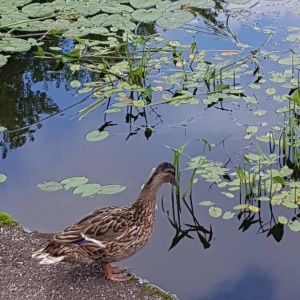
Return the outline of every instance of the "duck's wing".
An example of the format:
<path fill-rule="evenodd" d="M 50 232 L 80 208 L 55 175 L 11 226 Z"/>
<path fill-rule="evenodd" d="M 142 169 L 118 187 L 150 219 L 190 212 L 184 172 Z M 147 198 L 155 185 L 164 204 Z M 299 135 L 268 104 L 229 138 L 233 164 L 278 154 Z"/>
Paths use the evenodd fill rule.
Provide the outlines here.
<path fill-rule="evenodd" d="M 100 248 L 105 246 L 106 243 L 113 241 L 124 234 L 132 225 L 132 213 L 126 208 L 112 206 L 97 210 L 84 217 L 74 224 L 70 226 L 63 231 L 55 235 L 52 240 L 58 243 L 65 244 L 75 244 L 79 245 L 92 242 L 92 243 L 97 244 Z"/>

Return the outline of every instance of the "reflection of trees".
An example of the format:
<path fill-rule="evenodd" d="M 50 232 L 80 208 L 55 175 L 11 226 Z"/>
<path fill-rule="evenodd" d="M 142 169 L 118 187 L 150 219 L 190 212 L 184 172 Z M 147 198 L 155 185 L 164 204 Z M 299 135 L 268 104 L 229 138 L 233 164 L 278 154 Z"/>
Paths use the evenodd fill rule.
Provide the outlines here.
<path fill-rule="evenodd" d="M 8 129 L 11 133 L 5 133 L 3 139 L 0 143 L 2 150 L 2 157 L 5 158 L 9 149 L 12 149 L 23 146 L 26 142 L 35 140 L 33 134 L 37 128 L 41 128 L 41 124 L 34 129 L 26 127 L 39 122 L 41 114 L 51 114 L 58 111 L 58 107 L 50 97 L 48 97 L 46 92 L 37 90 L 31 90 L 32 84 L 43 80 L 45 70 L 49 69 L 49 64 L 45 62 L 37 61 L 30 59 L 30 54 L 19 54 L 10 58 L 8 63 L 1 68 L 0 77 L 1 83 L 0 106 L 0 124 Z"/>
<path fill-rule="evenodd" d="M 55 82 L 56 87 L 61 87 L 66 90 L 70 89 L 69 82 L 75 78 L 81 81 L 86 81 L 94 75 L 89 75 L 87 71 L 81 70 L 74 75 L 70 69 L 63 64 L 58 63 L 54 60 L 35 59 L 32 52 L 13 55 L 9 58 L 8 63 L 1 68 L 0 75 L 1 84 L 0 99 L 0 125 L 5 127 L 9 130 L 3 135 L 3 139 L 0 143 L 2 150 L 2 158 L 6 157 L 8 150 L 23 146 L 28 141 L 34 141 L 34 132 L 43 126 L 39 122 L 46 116 L 58 113 L 60 110 L 54 99 L 46 94 L 49 89 L 49 83 Z M 57 46 L 57 40 L 52 40 L 47 43 L 47 48 L 51 46 Z M 38 83 L 42 84 L 42 90 L 33 89 L 32 86 Z M 61 40 L 60 45 L 63 47 L 70 42 L 67 40 Z"/>

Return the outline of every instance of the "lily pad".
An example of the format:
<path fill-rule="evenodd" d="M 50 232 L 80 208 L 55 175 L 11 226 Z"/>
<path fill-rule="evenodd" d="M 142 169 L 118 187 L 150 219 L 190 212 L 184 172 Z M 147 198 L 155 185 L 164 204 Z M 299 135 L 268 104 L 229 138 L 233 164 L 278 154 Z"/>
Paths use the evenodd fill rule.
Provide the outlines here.
<path fill-rule="evenodd" d="M 63 185 L 58 182 L 54 181 L 48 181 L 50 182 L 45 182 L 37 184 L 37 188 L 38 188 L 44 191 L 58 191 L 63 189 Z"/>
<path fill-rule="evenodd" d="M 191 13 L 186 11 L 178 10 L 177 11 L 169 12 L 168 11 L 163 13 L 162 17 L 157 20 L 157 25 L 164 28 L 170 29 L 174 29 L 178 28 L 191 21 L 194 17 L 195 16 Z"/>
<path fill-rule="evenodd" d="M 235 213 L 230 211 L 226 211 L 223 215 L 223 219 L 228 220 L 228 219 L 232 219 L 235 215 Z"/>
<path fill-rule="evenodd" d="M 122 109 L 120 108 L 113 108 L 105 110 L 105 112 L 106 114 L 115 113 L 122 111 Z"/>
<path fill-rule="evenodd" d="M 291 56 L 284 58 L 278 60 L 278 63 L 284 65 L 299 65 L 300 63 L 300 55 L 291 55 Z"/>
<path fill-rule="evenodd" d="M 126 188 L 126 186 L 120 185 L 104 185 L 100 187 L 102 188 L 96 193 L 101 194 L 105 194 L 110 195 L 119 193 L 125 190 Z"/>
<path fill-rule="evenodd" d="M 2 183 L 6 181 L 7 180 L 7 176 L 5 174 L 1 173 L 0 174 L 0 183 Z"/>
<path fill-rule="evenodd" d="M 248 126 L 246 130 L 247 133 L 254 133 L 258 132 L 258 127 L 256 126 Z"/>
<path fill-rule="evenodd" d="M 282 224 L 287 224 L 288 222 L 287 218 L 283 216 L 278 216 L 278 222 Z"/>
<path fill-rule="evenodd" d="M 234 194 L 227 192 L 221 192 L 222 194 L 229 198 L 234 198 Z"/>
<path fill-rule="evenodd" d="M 297 209 L 299 207 L 298 204 L 295 203 L 290 201 L 283 201 L 282 204 L 283 205 L 288 208 L 293 209 Z"/>
<path fill-rule="evenodd" d="M 237 205 L 232 208 L 234 209 L 238 209 L 236 210 L 245 209 L 249 207 L 249 205 L 247 204 L 239 204 L 241 205 Z"/>
<path fill-rule="evenodd" d="M 36 3 L 32 3 L 22 8 L 22 12 L 26 15 L 30 17 L 41 17 L 48 16 L 55 12 L 56 8 L 51 4 L 53 3 L 46 3 L 42 4 Z"/>
<path fill-rule="evenodd" d="M 144 101 L 142 100 L 133 100 L 132 102 L 135 107 L 140 108 L 144 107 L 145 105 Z"/>
<path fill-rule="evenodd" d="M 103 131 L 95 130 L 93 131 L 92 131 L 86 134 L 86 140 L 92 142 L 100 141 L 103 140 L 109 136 L 109 133 L 107 131 Z"/>
<path fill-rule="evenodd" d="M 209 208 L 209 213 L 211 216 L 216 218 L 221 216 L 222 214 L 222 209 L 218 207 L 212 206 Z"/>
<path fill-rule="evenodd" d="M 211 201 L 202 201 L 198 203 L 199 205 L 206 206 L 211 206 L 215 205 L 215 203 Z"/>
<path fill-rule="evenodd" d="M 285 166 L 280 170 L 280 174 L 285 177 L 293 174 L 294 171 L 287 166 Z"/>
<path fill-rule="evenodd" d="M 293 231 L 297 232 L 300 231 L 300 222 L 297 220 L 293 220 L 295 221 L 289 221 L 288 224 L 289 228 Z"/>
<path fill-rule="evenodd" d="M 248 205 L 250 206 L 248 207 L 250 211 L 257 213 L 260 211 L 260 208 L 252 205 Z"/>
<path fill-rule="evenodd" d="M 67 178 L 61 181 L 60 180 L 60 184 L 64 185 L 66 190 L 80 186 L 87 183 L 89 180 L 88 178 L 84 177 L 69 177 L 71 178 Z"/>
<path fill-rule="evenodd" d="M 135 8 L 148 8 L 156 6 L 156 4 L 160 3 L 162 1 L 160 0 L 131 0 L 129 4 Z"/>
<path fill-rule="evenodd" d="M 155 22 L 162 14 L 160 10 L 152 8 L 152 9 L 145 10 L 147 9 L 141 9 L 137 10 L 132 13 L 132 17 L 137 21 L 147 23 Z"/>
<path fill-rule="evenodd" d="M 23 39 L 19 38 L 13 38 L 5 37 L 1 39 L 0 44 L 0 51 L 9 52 L 21 52 L 30 50 L 31 46 L 31 44 L 27 41 Z"/>
<path fill-rule="evenodd" d="M 267 95 L 275 95 L 277 91 L 276 90 L 275 88 L 267 88 L 265 92 L 266 92 Z"/>
<path fill-rule="evenodd" d="M 101 188 L 101 185 L 99 184 L 85 184 L 77 187 L 73 190 L 73 194 L 81 194 L 83 198 L 84 197 L 93 196 L 99 192 Z"/>

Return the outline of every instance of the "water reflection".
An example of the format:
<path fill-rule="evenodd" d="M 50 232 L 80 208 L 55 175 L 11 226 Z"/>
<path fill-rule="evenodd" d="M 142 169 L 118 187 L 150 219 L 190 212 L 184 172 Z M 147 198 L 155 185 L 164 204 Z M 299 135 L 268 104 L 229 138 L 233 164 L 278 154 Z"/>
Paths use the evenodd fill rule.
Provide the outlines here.
<path fill-rule="evenodd" d="M 266 299 L 270 300 L 275 299 L 275 294 L 274 292 L 276 284 L 276 280 L 267 272 L 263 270 L 254 268 L 244 269 L 244 274 L 235 281 L 229 280 L 225 280 L 222 282 L 220 282 L 211 296 L 195 298 L 192 300 L 241 300 Z"/>
<path fill-rule="evenodd" d="M 172 226 L 175 230 L 175 235 L 170 246 L 169 251 L 174 247 L 184 238 L 194 239 L 192 233 L 196 233 L 199 240 L 205 249 L 209 248 L 211 245 L 210 243 L 212 239 L 213 235 L 212 226 L 208 229 L 201 225 L 195 212 L 192 197 L 190 197 L 188 202 L 184 199 L 180 199 L 180 190 L 176 190 L 176 194 L 173 190 L 171 197 L 171 210 L 165 210 L 164 205 L 164 198 L 162 198 L 162 209 L 167 215 L 169 221 Z M 182 221 L 182 214 L 184 213 L 185 218 L 187 214 L 189 218 L 194 223 L 192 224 L 184 223 L 187 221 Z"/>
<path fill-rule="evenodd" d="M 101 107 L 92 118 L 88 118 L 82 123 L 69 119 L 78 111 L 73 109 L 69 116 L 55 117 L 38 132 L 25 131 L 11 140 L 7 137 L 5 152 L 10 147 L 9 142 L 16 140 L 16 146 L 26 143 L 29 145 L 11 154 L 9 158 L 2 162 L 1 171 L 8 175 L 9 180 L 1 185 L 1 210 L 5 210 L 27 227 L 43 231 L 58 231 L 77 220 L 80 216 L 100 207 L 111 205 L 125 205 L 136 196 L 147 172 L 160 161 L 172 159 L 170 152 L 165 146 L 180 147 L 187 139 L 192 140 L 203 138 L 212 141 L 219 141 L 230 133 L 233 137 L 228 146 L 228 153 L 236 153 L 250 142 L 243 140 L 245 124 L 261 123 L 251 114 L 256 105 L 238 103 L 238 107 L 230 102 L 223 102 L 228 110 L 210 109 L 201 114 L 203 106 L 170 107 L 166 110 L 147 110 L 147 114 L 142 110 L 128 110 L 117 116 L 103 118 L 104 113 Z M 128 263 L 137 274 L 178 295 L 180 299 L 198 300 L 229 299 L 297 299 L 299 266 L 295 259 L 287 259 L 287 256 L 297 258 L 300 246 L 297 234 L 289 230 L 284 231 L 269 210 L 268 205 L 264 205 L 264 213 L 258 215 L 246 209 L 238 214 L 238 217 L 226 222 L 221 219 L 213 219 L 196 203 L 202 200 L 217 199 L 219 203 L 232 209 L 232 203 L 215 189 L 208 190 L 207 186 L 202 182 L 195 186 L 194 201 L 177 199 L 177 196 L 167 197 L 171 202 L 163 201 L 164 213 L 157 212 L 156 230 L 150 243 Z M 6 116 L 4 109 L 11 94 L 7 90 L 1 99 L 0 120 L 8 122 L 2 124 L 11 130 L 39 122 L 42 115 L 58 111 L 53 99 L 57 100 L 69 88 L 68 84 L 57 79 L 52 87 L 46 84 L 38 89 L 48 92 L 46 97 L 33 90 L 29 104 L 24 107 L 19 103 L 29 120 L 21 120 L 25 116 L 18 115 L 18 107 L 14 102 Z M 92 177 L 95 182 L 112 183 L 121 183 L 128 187 L 127 192 L 115 197 L 83 199 L 66 192 L 59 194 L 47 194 L 36 189 L 35 185 L 41 181 L 69 177 L 74 175 Z M 117 135 L 123 130 L 117 130 L 115 124 L 123 124 L 125 119 L 129 127 L 122 139 L 115 135 L 101 143 L 93 144 L 85 142 L 84 135 L 92 129 L 102 130 L 106 127 Z M 17 83 L 28 67 L 16 78 L 7 66 L 1 82 L 7 80 L 11 86 Z M 40 73 L 32 72 L 31 82 L 43 82 L 44 70 L 36 66 Z M 221 150 L 214 155 L 216 159 L 223 161 L 228 157 Z M 200 46 L 213 49 L 222 44 L 212 45 L 206 40 Z M 274 122 L 274 114 L 263 116 L 263 121 Z M 183 132 L 178 125 L 185 120 L 187 131 Z M 55 93 L 57 97 L 49 96 L 55 87 L 63 87 Z M 253 42 L 258 36 L 248 34 L 249 42 Z M 173 241 L 177 242 L 172 251 L 167 252 Z M 191 151 L 194 155 L 199 150 L 194 144 Z M 36 93 L 43 104 L 34 102 Z M 268 112 L 273 112 L 274 108 L 271 103 L 267 108 Z M 24 102 L 30 93 L 28 88 L 23 97 Z M 246 32 L 236 26 L 241 36 Z M 152 128 L 158 129 L 160 134 L 153 134 Z M 265 239 L 269 232 L 275 239 Z M 18 72 L 18 63 L 16 59 L 14 71 Z M 28 86 L 19 85 L 21 91 Z M 235 118 L 244 122 L 231 122 Z M 262 106 L 267 105 L 269 101 L 263 101 Z M 207 245 L 206 250 L 202 250 L 202 245 Z M 263 92 L 260 99 L 266 99 Z M 17 123 L 13 114 L 17 113 Z M 232 170 L 237 166 L 231 163 Z M 128 143 L 123 142 L 128 136 Z M 264 234 L 257 235 L 258 230 Z M 15 100 L 20 97 L 14 94 Z M 35 139 L 35 143 L 27 143 Z M 209 228 L 211 222 L 214 229 Z M 276 239 L 284 242 L 276 243 Z M 164 113 L 163 118 L 157 117 Z M 151 139 L 151 145 L 146 139 Z M 178 35 L 186 33 L 180 31 Z M 269 19 L 268 26 L 272 23 Z"/>
<path fill-rule="evenodd" d="M 10 132 L 3 133 L 3 139 L 0 143 L 2 154 L 2 158 L 6 158 L 9 149 L 14 149 L 22 146 L 29 142 L 34 141 L 34 134 L 36 130 L 41 128 L 42 126 L 39 122 L 43 114 L 52 114 L 58 112 L 58 106 L 53 98 L 48 95 L 46 90 L 32 90 L 33 83 L 37 81 L 39 76 L 34 70 L 28 62 L 28 60 L 32 61 L 29 54 L 20 54 L 10 58 L 9 64 L 2 67 L 0 72 L 1 86 L 0 109 L 0 125 L 6 127 Z M 33 64 L 34 67 L 38 66 Z M 44 68 L 39 65 L 42 69 Z M 41 74 L 40 70 L 38 73 Z"/>

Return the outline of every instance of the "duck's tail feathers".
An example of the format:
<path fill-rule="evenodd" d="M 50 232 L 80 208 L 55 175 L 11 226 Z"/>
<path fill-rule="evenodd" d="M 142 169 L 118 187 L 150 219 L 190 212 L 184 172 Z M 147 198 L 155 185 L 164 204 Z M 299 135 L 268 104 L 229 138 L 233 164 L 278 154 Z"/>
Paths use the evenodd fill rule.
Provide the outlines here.
<path fill-rule="evenodd" d="M 57 263 L 63 260 L 65 257 L 64 255 L 58 256 L 56 257 L 52 256 L 48 253 L 43 252 L 44 250 L 44 248 L 41 249 L 37 251 L 32 254 L 32 258 L 39 259 L 41 259 L 40 264 L 52 264 Z"/>

